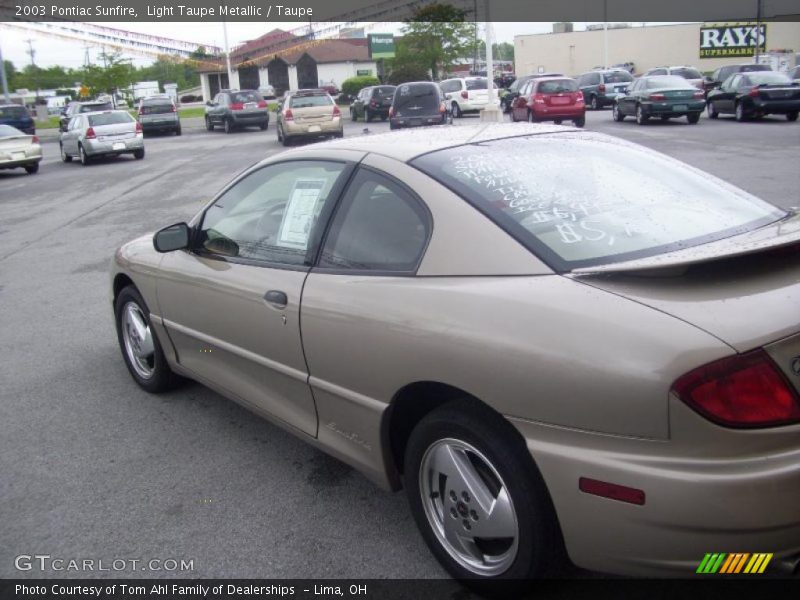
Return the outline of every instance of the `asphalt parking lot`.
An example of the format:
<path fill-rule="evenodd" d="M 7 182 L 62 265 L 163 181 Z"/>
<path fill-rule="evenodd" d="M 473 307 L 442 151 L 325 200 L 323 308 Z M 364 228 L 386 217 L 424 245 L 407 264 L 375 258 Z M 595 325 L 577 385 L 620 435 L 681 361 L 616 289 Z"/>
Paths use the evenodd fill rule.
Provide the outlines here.
<path fill-rule="evenodd" d="M 190 217 L 234 175 L 257 160 L 280 151 L 272 122 L 267 133 L 254 129 L 230 135 L 206 132 L 198 122 L 185 124 L 182 137 L 147 137 L 145 160 L 122 157 L 84 166 L 61 163 L 55 139 L 43 140 L 44 158 L 38 175 L 28 177 L 22 169 L 0 173 L 0 420 L 0 577 L 55 576 L 60 577 L 109 576 L 435 578 L 445 575 L 425 546 L 413 522 L 404 495 L 384 493 L 348 467 L 200 385 L 192 384 L 166 395 L 152 396 L 137 388 L 119 355 L 110 302 L 107 269 L 115 248 L 133 237 Z M 800 125 L 775 116 L 748 123 L 702 117 L 699 125 L 688 125 L 684 119 L 639 127 L 631 120 L 613 123 L 610 110 L 587 113 L 587 129 L 616 135 L 663 152 L 709 172 L 781 207 L 800 205 Z M 141 571 L 141 567 L 120 572 L 18 571 L 13 564 L 20 554 L 45 554 L 64 559 L 193 560 L 193 571 Z M 346 122 L 345 137 L 388 130 L 388 123 Z M 469 116 L 454 126 L 477 122 Z"/>

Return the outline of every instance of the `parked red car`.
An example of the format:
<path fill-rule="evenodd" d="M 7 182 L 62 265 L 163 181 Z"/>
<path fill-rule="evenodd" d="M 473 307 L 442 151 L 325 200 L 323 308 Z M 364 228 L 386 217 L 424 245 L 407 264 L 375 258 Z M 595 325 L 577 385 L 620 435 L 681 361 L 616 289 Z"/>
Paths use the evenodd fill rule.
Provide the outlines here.
<path fill-rule="evenodd" d="M 532 79 L 525 84 L 518 97 L 513 101 L 511 115 L 513 121 L 526 120 L 530 122 L 547 121 L 553 121 L 558 124 L 565 120 L 570 120 L 578 127 L 584 127 L 586 108 L 583 95 L 578 88 L 576 80 L 566 77 L 552 77 L 548 78 Z"/>

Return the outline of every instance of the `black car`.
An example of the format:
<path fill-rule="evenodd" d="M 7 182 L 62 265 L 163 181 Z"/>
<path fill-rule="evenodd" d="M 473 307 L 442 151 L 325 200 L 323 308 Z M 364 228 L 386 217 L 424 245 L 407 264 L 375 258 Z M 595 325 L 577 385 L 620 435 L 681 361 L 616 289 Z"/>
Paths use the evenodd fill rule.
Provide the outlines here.
<path fill-rule="evenodd" d="M 786 74 L 770 71 L 737 73 L 732 75 L 717 89 L 710 92 L 708 96 L 707 108 L 709 118 L 716 119 L 721 114 L 734 114 L 738 122 L 771 114 L 784 114 L 789 121 L 796 121 L 800 110 L 800 85 L 793 83 Z"/>
<path fill-rule="evenodd" d="M 500 105 L 503 112 L 510 112 L 513 102 L 520 94 L 520 92 L 525 83 L 535 78 L 556 77 L 563 77 L 563 73 L 541 73 L 532 75 L 522 76 L 516 79 L 500 97 Z"/>
<path fill-rule="evenodd" d="M 63 112 L 60 118 L 59 130 L 66 133 L 69 122 L 74 115 L 90 112 L 107 111 L 114 110 L 113 102 L 105 101 L 89 101 L 85 102 L 70 102 Z"/>
<path fill-rule="evenodd" d="M 445 124 L 450 122 L 449 114 L 444 102 L 444 94 L 437 83 L 429 82 L 412 82 L 399 85 L 396 89 L 389 113 L 390 123 L 390 129 L 419 126 Z"/>
<path fill-rule="evenodd" d="M 350 109 L 351 120 L 355 121 L 363 117 L 366 122 L 370 122 L 373 118 L 378 117 L 385 121 L 388 118 L 396 87 L 392 85 L 369 86 L 362 89 L 352 103 Z"/>
<path fill-rule="evenodd" d="M 230 133 L 237 129 L 249 126 L 257 126 L 262 130 L 267 130 L 269 121 L 268 103 L 257 90 L 237 90 L 223 89 L 215 96 L 213 100 L 207 103 L 205 111 L 205 124 L 208 131 L 213 131 L 215 126 L 221 126 L 226 133 Z"/>
<path fill-rule="evenodd" d="M 771 65 L 761 64 L 747 63 L 749 64 L 726 65 L 715 70 L 711 76 L 704 79 L 704 87 L 707 95 L 712 90 L 717 88 L 732 75 L 738 73 L 772 71 Z"/>

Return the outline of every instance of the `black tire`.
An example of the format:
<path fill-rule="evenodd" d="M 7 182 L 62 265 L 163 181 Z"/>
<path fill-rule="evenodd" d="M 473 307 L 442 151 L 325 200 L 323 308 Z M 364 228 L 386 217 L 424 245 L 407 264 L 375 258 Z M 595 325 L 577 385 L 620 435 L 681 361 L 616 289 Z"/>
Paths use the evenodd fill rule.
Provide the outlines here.
<path fill-rule="evenodd" d="M 268 127 L 269 121 L 262 123 L 259 126 L 261 131 L 265 131 L 269 128 Z"/>
<path fill-rule="evenodd" d="M 357 120 L 357 116 L 355 111 L 352 106 L 350 109 L 350 113 L 351 121 L 356 122 Z"/>
<path fill-rule="evenodd" d="M 590 98 L 590 106 L 591 110 L 599 110 L 600 106 L 599 105 L 598 100 L 596 95 L 591 95 Z"/>
<path fill-rule="evenodd" d="M 284 147 L 288 147 L 292 144 L 292 140 L 290 136 L 286 136 L 284 132 L 280 137 L 281 142 Z"/>
<path fill-rule="evenodd" d="M 149 316 L 149 310 L 144 300 L 135 286 L 129 285 L 121 290 L 115 302 L 114 310 L 118 341 L 125 363 L 133 378 L 140 387 L 151 393 L 159 393 L 171 389 L 183 380 L 173 373 L 168 364 L 157 336 L 150 323 Z M 132 363 L 125 346 L 122 321 L 123 311 L 129 303 L 134 303 L 138 308 L 151 332 L 154 350 L 152 357 L 153 372 L 150 377 L 146 378 L 139 374 Z"/>
<path fill-rule="evenodd" d="M 699 123 L 700 115 L 699 111 L 694 113 L 690 113 L 685 116 L 687 116 L 687 120 L 689 124 L 695 124 Z"/>
<path fill-rule="evenodd" d="M 372 121 L 373 117 L 373 116 L 369 110 L 365 108 L 364 116 L 365 118 L 365 122 L 368 123 Z"/>
<path fill-rule="evenodd" d="M 718 119 L 719 115 L 719 113 L 716 108 L 713 102 L 709 102 L 707 106 L 707 113 L 709 118 L 712 119 Z"/>
<path fill-rule="evenodd" d="M 176 136 L 181 136 L 182 134 L 182 129 L 180 126 L 176 128 L 175 133 Z"/>
<path fill-rule="evenodd" d="M 226 118 L 225 120 L 224 118 L 223 128 L 225 133 L 230 135 L 233 131 L 233 125 L 231 121 L 231 120 Z"/>
<path fill-rule="evenodd" d="M 457 102 L 452 102 L 451 107 L 451 113 L 454 118 L 462 118 L 463 114 Z"/>
<path fill-rule="evenodd" d="M 641 105 L 637 103 L 636 110 L 636 120 L 637 124 L 641 125 L 645 125 L 649 119 L 649 116 L 645 114 L 643 109 Z"/>
<path fill-rule="evenodd" d="M 143 147 L 142 149 L 136 150 L 133 153 L 134 158 L 138 160 L 140 160 L 144 159 L 145 155 L 145 150 Z"/>
<path fill-rule="evenodd" d="M 404 460 L 404 482 L 413 516 L 427 544 L 440 563 L 457 579 L 479 588 L 492 584 L 494 590 L 497 582 L 526 580 L 551 574 L 563 555 L 563 545 L 555 512 L 544 482 L 523 441 L 509 423 L 491 410 L 475 401 L 467 400 L 446 404 L 427 415 L 413 430 L 407 444 Z M 427 475 L 423 467 L 426 453 L 438 443 L 445 444 L 445 440 L 454 440 L 470 446 L 484 456 L 470 453 L 469 458 L 477 458 L 479 463 L 486 459 L 482 469 L 475 465 L 475 471 L 484 484 L 483 490 L 499 496 L 499 491 L 504 489 L 510 498 L 516 522 L 516 551 L 508 549 L 508 564 L 503 571 L 487 574 L 471 570 L 452 556 L 435 532 L 428 518 L 425 502 L 442 504 L 444 519 L 449 519 L 453 509 L 458 508 L 455 514 L 466 515 L 466 510 L 478 504 L 469 504 L 469 491 L 466 497 L 460 487 L 461 482 L 443 475 L 431 480 L 439 491 L 423 496 L 424 481 Z M 448 481 L 456 482 L 454 487 L 448 487 Z M 449 493 L 456 492 L 456 502 Z M 496 552 L 504 552 L 501 546 Z"/>
<path fill-rule="evenodd" d="M 613 119 L 617 122 L 622 122 L 625 118 L 625 116 L 620 109 L 618 102 L 614 102 L 612 109 L 612 113 Z"/>
<path fill-rule="evenodd" d="M 85 152 L 83 147 L 80 143 L 78 146 L 79 151 L 79 155 L 80 161 L 83 166 L 87 166 L 91 163 L 91 159 Z"/>
<path fill-rule="evenodd" d="M 563 122 L 563 120 L 561 119 L 554 119 L 554 124 L 557 125 L 561 125 Z"/>
<path fill-rule="evenodd" d="M 527 115 L 527 121 L 530 123 L 537 123 L 540 121 L 539 120 L 529 108 Z"/>
<path fill-rule="evenodd" d="M 73 157 L 67 154 L 66 153 L 63 147 L 63 143 L 59 143 L 61 158 L 63 162 L 68 163 L 72 162 L 73 158 Z"/>
<path fill-rule="evenodd" d="M 398 129 L 398 125 L 397 127 L 393 122 L 390 121 L 390 130 L 394 130 Z"/>
<path fill-rule="evenodd" d="M 39 168 L 39 163 L 37 162 L 25 166 L 24 168 L 27 173 L 31 175 L 35 174 L 38 172 Z"/>
<path fill-rule="evenodd" d="M 798 111 L 792 111 L 788 113 L 787 112 L 786 117 L 787 121 L 793 122 L 798 120 Z"/>
<path fill-rule="evenodd" d="M 205 123 L 207 131 L 214 131 L 214 125 L 208 116 L 206 116 L 205 119 Z"/>
<path fill-rule="evenodd" d="M 737 102 L 735 108 L 735 117 L 737 121 L 742 122 L 747 120 L 749 116 L 745 113 L 744 106 L 744 102 Z"/>
<path fill-rule="evenodd" d="M 585 117 L 580 117 L 580 118 L 573 120 L 575 127 L 582 128 L 585 126 Z"/>

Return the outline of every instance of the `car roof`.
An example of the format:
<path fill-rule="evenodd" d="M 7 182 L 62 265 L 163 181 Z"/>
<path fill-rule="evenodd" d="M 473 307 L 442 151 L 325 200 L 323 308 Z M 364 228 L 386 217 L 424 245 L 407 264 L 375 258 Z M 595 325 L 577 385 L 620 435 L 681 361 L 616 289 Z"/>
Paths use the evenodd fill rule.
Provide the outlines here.
<path fill-rule="evenodd" d="M 405 162 L 424 154 L 462 145 L 513 137 L 520 137 L 539 134 L 556 133 L 586 136 L 590 133 L 570 127 L 545 124 L 511 123 L 479 123 L 472 125 L 422 127 L 377 134 L 363 135 L 325 142 L 282 153 L 281 157 L 312 155 L 315 151 L 334 150 L 348 150 L 379 154 Z M 600 136 L 604 139 L 615 139 L 608 136 Z"/>

